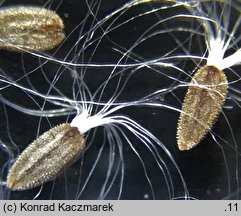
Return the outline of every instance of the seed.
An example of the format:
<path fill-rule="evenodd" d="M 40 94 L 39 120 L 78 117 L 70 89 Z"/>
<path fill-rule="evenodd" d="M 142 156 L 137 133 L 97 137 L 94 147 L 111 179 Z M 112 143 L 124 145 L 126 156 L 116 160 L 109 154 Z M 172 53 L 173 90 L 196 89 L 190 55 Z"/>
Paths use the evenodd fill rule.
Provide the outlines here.
<path fill-rule="evenodd" d="M 62 42 L 65 36 L 63 32 L 64 28 L 63 22 L 59 16 L 53 11 L 46 9 L 38 7 L 22 6 L 16 7 L 7 7 L 0 10 L 0 48 L 15 51 L 20 51 L 21 49 L 28 50 L 35 50 L 42 51 L 52 49 L 58 45 Z"/>
<path fill-rule="evenodd" d="M 80 133 L 76 127 L 73 127 L 68 124 L 61 124 L 51 129 L 43 134 L 29 145 L 20 155 L 12 167 L 8 175 L 7 180 L 7 187 L 13 190 L 24 190 L 32 188 L 40 185 L 46 182 L 54 179 L 75 162 L 83 151 L 85 147 L 85 139 Z"/>
<path fill-rule="evenodd" d="M 204 66 L 197 71 L 191 80 L 190 85 L 184 99 L 182 106 L 182 111 L 179 118 L 177 130 L 177 143 L 180 150 L 188 150 L 192 148 L 200 142 L 201 140 L 211 128 L 215 122 L 218 116 L 221 111 L 226 98 L 227 90 L 227 81 L 226 77 L 224 73 L 214 66 Z"/>

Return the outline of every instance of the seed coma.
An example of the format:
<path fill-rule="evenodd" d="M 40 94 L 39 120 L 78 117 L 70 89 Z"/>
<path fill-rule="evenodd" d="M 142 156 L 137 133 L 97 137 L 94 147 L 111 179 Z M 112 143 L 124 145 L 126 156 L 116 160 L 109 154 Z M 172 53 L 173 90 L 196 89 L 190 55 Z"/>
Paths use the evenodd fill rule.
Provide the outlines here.
<path fill-rule="evenodd" d="M 0 48 L 15 51 L 27 50 L 34 51 L 42 51 L 49 50 L 54 48 L 62 42 L 65 37 L 64 32 L 64 25 L 62 19 L 53 11 L 43 8 L 39 7 L 21 6 L 15 7 L 7 7 L 3 9 L 0 9 Z"/>
<path fill-rule="evenodd" d="M 7 180 L 7 187 L 12 190 L 24 190 L 32 188 L 40 185 L 46 182 L 54 179 L 61 174 L 64 170 L 70 166 L 79 158 L 85 147 L 85 138 L 80 133 L 76 127 L 72 127 L 70 124 L 64 123 L 53 128 L 49 130 L 43 134 L 34 141 L 21 153 L 19 157 L 13 165 L 8 175 Z"/>
<path fill-rule="evenodd" d="M 190 85 L 184 99 L 182 106 L 182 111 L 179 118 L 178 122 L 177 133 L 177 142 L 179 150 L 188 150 L 192 148 L 198 144 L 204 137 L 211 128 L 215 122 L 221 111 L 226 98 L 227 90 L 227 79 L 224 73 L 215 66 L 208 66 L 206 65 L 198 70 L 194 75 L 190 83 Z"/>

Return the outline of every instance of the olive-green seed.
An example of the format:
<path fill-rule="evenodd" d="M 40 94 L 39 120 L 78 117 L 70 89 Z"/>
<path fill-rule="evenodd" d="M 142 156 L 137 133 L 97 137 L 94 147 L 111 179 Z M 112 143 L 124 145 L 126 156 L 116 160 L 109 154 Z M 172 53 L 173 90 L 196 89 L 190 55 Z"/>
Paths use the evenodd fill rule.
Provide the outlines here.
<path fill-rule="evenodd" d="M 204 137 L 211 128 L 215 122 L 221 111 L 226 98 L 227 90 L 227 79 L 224 73 L 220 70 L 214 66 L 204 66 L 197 71 L 194 75 L 190 83 L 190 85 L 184 99 L 182 106 L 182 111 L 179 118 L 177 130 L 177 142 L 179 150 L 188 150 L 192 148 L 198 144 Z"/>
<path fill-rule="evenodd" d="M 0 49 L 6 49 L 14 51 L 29 50 L 43 51 L 53 49 L 62 42 L 65 37 L 64 32 L 64 25 L 62 19 L 53 11 L 43 8 L 39 7 L 21 6 L 13 7 L 7 7 L 0 10 Z"/>
<path fill-rule="evenodd" d="M 83 151 L 85 147 L 85 138 L 80 133 L 76 127 L 73 127 L 69 124 L 65 123 L 57 126 L 49 130 L 40 136 L 27 147 L 20 155 L 16 161 L 11 168 L 7 178 L 7 187 L 12 190 L 24 190 L 32 188 L 40 185 L 46 182 L 54 179 L 58 176 L 67 168 L 73 164 L 79 157 Z"/>

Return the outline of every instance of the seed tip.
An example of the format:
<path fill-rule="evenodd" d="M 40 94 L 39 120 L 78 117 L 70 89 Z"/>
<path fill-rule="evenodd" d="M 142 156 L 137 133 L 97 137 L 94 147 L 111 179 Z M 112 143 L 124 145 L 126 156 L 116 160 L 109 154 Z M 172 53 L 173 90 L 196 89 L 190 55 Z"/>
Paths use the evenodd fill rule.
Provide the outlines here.
<path fill-rule="evenodd" d="M 183 151 L 188 150 L 188 146 L 182 143 L 181 145 L 179 142 L 178 147 L 180 151 Z"/>
<path fill-rule="evenodd" d="M 27 184 L 26 186 L 26 182 L 17 181 L 15 178 L 8 178 L 6 184 L 6 185 L 10 190 L 17 191 L 25 190 L 26 188 L 30 188 Z"/>
<path fill-rule="evenodd" d="M 186 151 L 192 149 L 195 145 L 196 147 L 196 143 L 186 142 L 178 140 L 177 145 L 178 145 L 178 149 L 181 151 Z"/>
<path fill-rule="evenodd" d="M 15 181 L 10 178 L 8 178 L 6 184 L 8 188 L 12 190 L 16 190 L 15 184 L 16 185 Z"/>

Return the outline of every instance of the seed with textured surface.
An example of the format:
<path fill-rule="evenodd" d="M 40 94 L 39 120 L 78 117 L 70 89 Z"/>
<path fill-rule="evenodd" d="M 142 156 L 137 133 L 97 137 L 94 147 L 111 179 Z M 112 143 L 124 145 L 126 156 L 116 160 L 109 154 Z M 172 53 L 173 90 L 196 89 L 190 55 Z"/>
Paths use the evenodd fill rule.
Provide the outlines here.
<path fill-rule="evenodd" d="M 54 12 L 50 10 L 38 7 L 22 6 L 17 7 L 7 7 L 3 9 L 0 9 L 0 48 L 9 50 L 18 51 L 22 49 L 29 50 L 38 50 L 40 51 L 52 49 L 61 43 L 65 36 L 63 32 L 64 26 L 63 22 L 59 16 Z"/>
<path fill-rule="evenodd" d="M 68 124 L 62 124 L 55 127 L 46 132 L 38 138 L 25 149 L 20 155 L 12 167 L 8 175 L 7 180 L 7 185 L 10 189 L 15 190 L 23 190 L 32 188 L 40 185 L 45 182 L 52 180 L 58 176 L 66 168 L 72 165 L 79 157 L 81 153 L 85 147 L 85 140 L 76 127 L 73 127 Z"/>
<path fill-rule="evenodd" d="M 187 150 L 192 148 L 197 145 L 210 129 L 216 120 L 221 110 L 226 98 L 227 90 L 227 80 L 225 74 L 214 66 L 204 66 L 197 71 L 193 77 L 183 102 L 182 107 L 182 111 L 179 118 L 177 132 L 177 143 L 180 150 Z"/>

